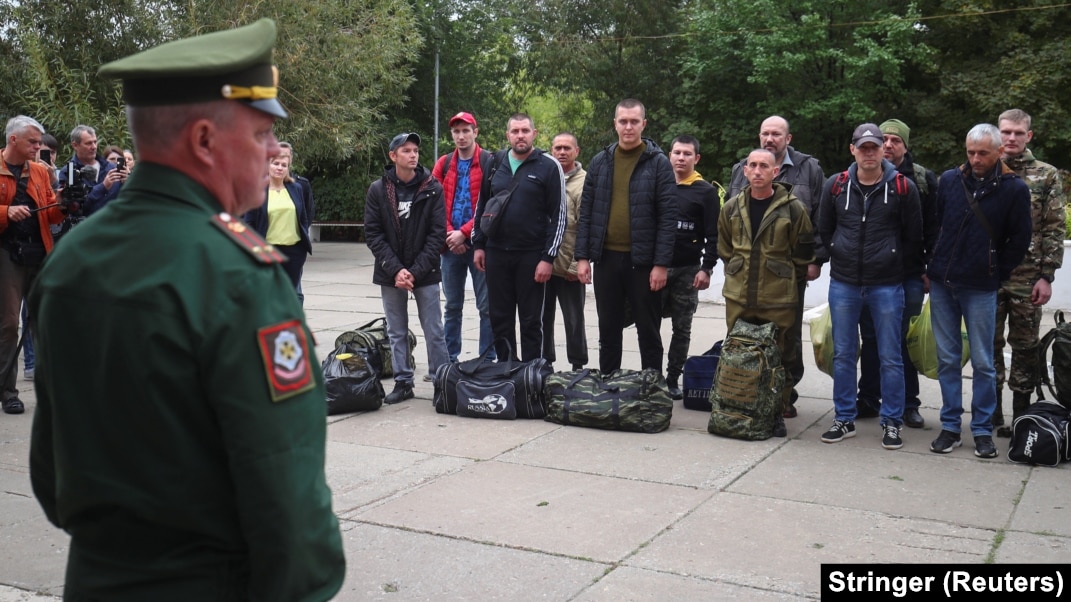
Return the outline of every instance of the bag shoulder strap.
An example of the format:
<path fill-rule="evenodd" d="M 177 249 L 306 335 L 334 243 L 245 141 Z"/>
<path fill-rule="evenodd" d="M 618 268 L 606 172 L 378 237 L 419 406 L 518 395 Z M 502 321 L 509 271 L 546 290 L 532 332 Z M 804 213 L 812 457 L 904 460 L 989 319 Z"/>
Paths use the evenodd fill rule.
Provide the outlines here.
<path fill-rule="evenodd" d="M 846 170 L 837 175 L 831 188 L 831 193 L 834 197 L 838 196 L 849 179 L 849 172 Z"/>
<path fill-rule="evenodd" d="M 960 176 L 959 180 L 966 196 L 970 206 L 980 222 L 983 228 L 987 233 L 994 247 L 996 246 L 996 238 L 992 227 L 987 218 L 978 205 L 975 197 L 966 186 L 964 179 Z"/>

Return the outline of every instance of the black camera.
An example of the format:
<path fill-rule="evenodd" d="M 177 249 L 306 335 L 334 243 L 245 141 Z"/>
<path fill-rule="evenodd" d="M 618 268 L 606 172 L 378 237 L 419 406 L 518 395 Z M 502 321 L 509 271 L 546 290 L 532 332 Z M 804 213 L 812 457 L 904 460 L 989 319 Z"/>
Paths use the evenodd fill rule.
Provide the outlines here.
<path fill-rule="evenodd" d="M 91 166 L 84 166 L 78 170 L 73 161 L 67 165 L 67 181 L 60 184 L 64 186 L 62 198 L 60 202 L 61 207 L 69 217 L 84 217 L 83 209 L 88 193 L 96 185 L 96 170 Z"/>

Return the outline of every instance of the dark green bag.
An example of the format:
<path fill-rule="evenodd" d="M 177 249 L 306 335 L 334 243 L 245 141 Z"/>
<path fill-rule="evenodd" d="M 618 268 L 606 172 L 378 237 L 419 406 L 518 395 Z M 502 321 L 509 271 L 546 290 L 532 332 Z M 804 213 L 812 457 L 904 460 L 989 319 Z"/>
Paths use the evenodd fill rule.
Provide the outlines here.
<path fill-rule="evenodd" d="M 779 415 L 783 412 L 782 395 L 785 375 L 777 340 L 777 326 L 772 323 L 757 325 L 738 319 L 724 342 L 710 395 L 712 410 L 707 432 L 728 437 L 749 440 L 764 440 L 771 437 Z"/>
<path fill-rule="evenodd" d="M 665 431 L 670 424 L 673 405 L 666 383 L 657 370 L 650 369 L 640 372 L 629 370 L 616 370 L 604 376 L 597 369 L 555 373 L 546 378 L 544 389 L 546 405 L 545 420 L 559 424 L 613 430 L 650 433 Z"/>
<path fill-rule="evenodd" d="M 386 319 L 382 317 L 373 320 L 355 330 L 344 332 L 336 338 L 335 345 L 336 350 L 344 345 L 348 345 L 356 349 L 362 348 L 374 351 L 378 354 L 380 361 L 379 365 L 375 365 L 374 355 L 372 361 L 378 372 L 378 379 L 393 377 L 392 353 L 386 327 Z M 417 345 L 417 339 L 414 333 L 408 330 L 409 365 L 415 369 L 416 364 L 413 352 Z"/>

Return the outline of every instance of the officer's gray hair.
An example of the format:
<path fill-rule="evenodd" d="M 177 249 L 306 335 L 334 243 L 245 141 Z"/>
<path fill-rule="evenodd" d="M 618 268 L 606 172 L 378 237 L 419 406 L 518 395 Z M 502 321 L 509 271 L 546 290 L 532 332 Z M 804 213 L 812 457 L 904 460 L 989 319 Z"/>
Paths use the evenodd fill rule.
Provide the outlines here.
<path fill-rule="evenodd" d="M 982 143 L 988 140 L 992 148 L 998 148 L 1002 145 L 1001 136 L 999 130 L 996 126 L 986 123 L 978 124 L 971 128 L 967 135 L 966 140 L 968 142 Z"/>
<path fill-rule="evenodd" d="M 10 139 L 12 135 L 21 134 L 26 128 L 33 128 L 38 130 L 42 135 L 46 133 L 44 127 L 38 122 L 32 118 L 24 115 L 19 115 L 10 119 L 6 125 L 5 138 Z"/>
<path fill-rule="evenodd" d="M 225 127 L 232 120 L 233 110 L 241 104 L 224 100 L 184 105 L 146 106 L 136 107 L 128 105 L 126 109 L 127 119 L 132 137 L 140 155 L 144 149 L 168 149 L 177 141 L 183 129 L 188 123 L 200 119 L 208 119 Z"/>
<path fill-rule="evenodd" d="M 91 136 L 96 136 L 95 128 L 85 125 L 78 125 L 71 131 L 70 138 L 71 143 L 76 144 L 81 143 L 81 137 L 83 133 L 88 132 Z"/>

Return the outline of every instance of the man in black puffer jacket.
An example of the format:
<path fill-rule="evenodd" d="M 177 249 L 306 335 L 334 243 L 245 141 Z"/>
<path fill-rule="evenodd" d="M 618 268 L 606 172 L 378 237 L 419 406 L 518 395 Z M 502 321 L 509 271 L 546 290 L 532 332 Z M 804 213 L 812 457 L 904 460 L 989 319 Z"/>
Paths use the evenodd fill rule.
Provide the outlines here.
<path fill-rule="evenodd" d="M 387 167 L 382 178 L 372 183 L 367 192 L 364 217 L 366 241 L 376 260 L 373 275 L 373 283 L 380 285 L 394 372 L 395 388 L 385 399 L 384 403 L 393 404 L 414 397 L 413 384 L 414 366 L 409 365 L 408 297 L 411 292 L 415 299 L 428 353 L 428 373 L 434 375 L 440 365 L 449 361 L 445 342 L 439 294 L 441 275 L 439 253 L 445 242 L 445 212 L 441 185 L 419 162 L 420 137 L 414 133 L 403 133 L 394 137 L 389 145 L 389 156 L 393 164 Z"/>
<path fill-rule="evenodd" d="M 591 262 L 599 264 L 594 285 L 599 322 L 600 370 L 605 373 L 621 367 L 622 333 L 626 321 L 625 310 L 627 300 L 636 324 L 642 368 L 662 369 L 663 346 L 660 333 L 662 288 L 666 285 L 668 267 L 672 264 L 678 212 L 676 182 L 670 162 L 659 147 L 641 136 L 646 124 L 644 105 L 635 99 L 625 99 L 616 106 L 614 124 L 620 140 L 595 156 L 590 165 L 582 196 L 575 254 L 579 279 L 586 284 L 593 282 Z"/>

